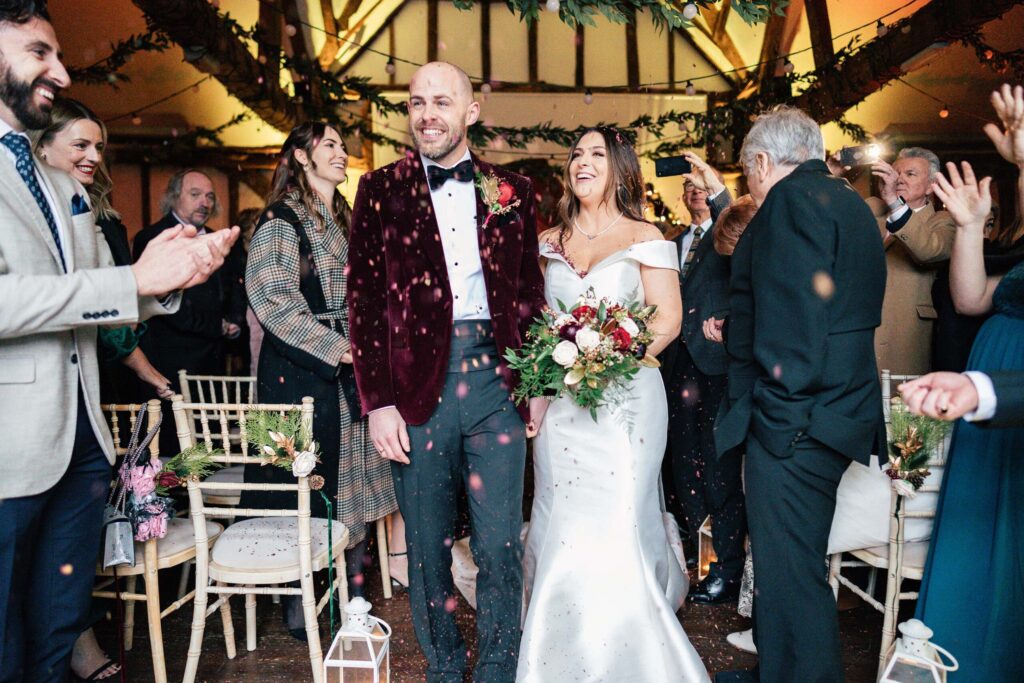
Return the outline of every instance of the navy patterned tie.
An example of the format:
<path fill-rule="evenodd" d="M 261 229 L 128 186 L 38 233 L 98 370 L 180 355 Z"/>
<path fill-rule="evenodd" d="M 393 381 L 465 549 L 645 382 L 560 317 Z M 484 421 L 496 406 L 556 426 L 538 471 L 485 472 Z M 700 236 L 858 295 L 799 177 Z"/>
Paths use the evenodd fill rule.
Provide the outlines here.
<path fill-rule="evenodd" d="M 28 188 L 45 218 L 60 255 L 62 268 L 66 269 L 60 235 L 51 208 L 44 195 L 36 175 L 28 139 L 23 136 L 10 131 L 0 139 L 3 144 L 16 156 L 16 169 Z"/>

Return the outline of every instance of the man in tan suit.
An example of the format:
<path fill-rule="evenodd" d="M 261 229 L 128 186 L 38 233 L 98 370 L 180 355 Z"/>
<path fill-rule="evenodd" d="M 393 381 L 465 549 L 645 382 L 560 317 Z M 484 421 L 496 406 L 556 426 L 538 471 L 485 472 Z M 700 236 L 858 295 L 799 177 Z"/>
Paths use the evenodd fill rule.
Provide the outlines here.
<path fill-rule="evenodd" d="M 887 276 L 881 323 L 874 336 L 878 369 L 887 369 L 896 374 L 924 374 L 930 370 L 932 330 L 936 314 L 930 295 L 938 264 L 949 259 L 955 234 L 955 224 L 947 211 L 936 211 L 932 204 L 931 184 L 940 169 L 939 158 L 929 150 L 912 147 L 902 149 L 893 165 L 880 160 L 872 166 L 872 173 L 879 178 L 879 198 L 869 198 L 868 202 L 876 217 L 886 250 Z"/>
<path fill-rule="evenodd" d="M 110 481 L 114 446 L 100 410 L 96 334 L 99 324 L 124 324 L 177 309 L 181 294 L 167 293 L 205 281 L 220 264 L 237 235 L 237 229 L 199 238 L 191 225 L 162 233 L 132 267 L 114 267 L 110 252 L 93 219 L 84 188 L 66 174 L 34 161 L 26 131 L 48 126 L 53 99 L 69 82 L 43 0 L 10 0 L 0 6 L 0 438 L 0 683 L 64 681 L 73 644 L 86 624 L 105 499 Z"/>

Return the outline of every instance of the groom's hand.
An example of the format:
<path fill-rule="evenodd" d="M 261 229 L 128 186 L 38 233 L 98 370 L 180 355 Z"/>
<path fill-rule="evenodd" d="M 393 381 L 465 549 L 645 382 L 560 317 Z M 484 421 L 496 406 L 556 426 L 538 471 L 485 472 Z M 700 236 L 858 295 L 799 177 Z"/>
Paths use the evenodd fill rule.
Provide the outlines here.
<path fill-rule="evenodd" d="M 411 449 L 406 424 L 396 407 L 391 406 L 371 412 L 368 417 L 369 423 L 369 435 L 371 440 L 378 452 L 383 458 L 403 464 L 411 464 L 407 454 Z"/>

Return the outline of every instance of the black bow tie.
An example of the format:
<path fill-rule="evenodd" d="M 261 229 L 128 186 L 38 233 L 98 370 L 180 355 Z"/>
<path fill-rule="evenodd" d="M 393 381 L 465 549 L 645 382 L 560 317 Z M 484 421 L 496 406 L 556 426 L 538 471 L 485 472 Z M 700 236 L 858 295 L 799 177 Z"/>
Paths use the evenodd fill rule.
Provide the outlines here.
<path fill-rule="evenodd" d="M 427 166 L 427 175 L 430 189 L 435 190 L 440 189 L 448 179 L 453 179 L 459 182 L 471 182 L 474 174 L 474 167 L 471 159 L 466 159 L 450 169 L 446 169 L 436 165 L 431 165 Z"/>

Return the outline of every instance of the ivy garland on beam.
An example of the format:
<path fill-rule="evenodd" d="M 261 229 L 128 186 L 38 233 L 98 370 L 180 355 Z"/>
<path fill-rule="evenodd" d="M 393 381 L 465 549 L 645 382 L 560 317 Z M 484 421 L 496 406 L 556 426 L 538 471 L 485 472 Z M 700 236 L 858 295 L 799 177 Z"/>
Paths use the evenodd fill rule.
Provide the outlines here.
<path fill-rule="evenodd" d="M 73 83 L 98 84 L 108 84 L 116 89 L 119 82 L 127 82 L 131 79 L 119 72 L 132 58 L 138 52 L 162 52 L 174 46 L 174 44 L 167 35 L 152 26 L 148 26 L 145 33 L 133 35 L 116 43 L 111 44 L 111 53 L 106 57 L 86 67 L 68 69 L 69 75 Z"/>
<path fill-rule="evenodd" d="M 539 17 L 542 4 L 550 10 L 556 7 L 561 20 L 572 28 L 582 25 L 595 27 L 594 19 L 599 13 L 612 23 L 623 24 L 631 22 L 636 14 L 645 11 L 650 15 L 654 25 L 660 29 L 665 27 L 678 28 L 691 24 L 683 3 L 663 0 L 557 0 L 542 3 L 537 0 L 506 0 L 506 5 L 524 21 L 536 21 Z M 790 0 L 732 0 L 730 6 L 747 24 L 763 23 L 773 14 L 783 16 Z M 685 4 L 694 6 L 692 17 L 696 15 L 696 7 L 706 8 L 714 6 L 720 0 L 694 0 Z M 473 0 L 452 0 L 455 7 L 461 10 L 468 10 L 478 3 Z"/>
<path fill-rule="evenodd" d="M 993 47 L 984 40 L 984 35 L 980 31 L 966 37 L 962 41 L 964 45 L 973 48 L 979 61 L 990 68 L 996 73 L 1002 76 L 1012 75 L 1013 81 L 1018 82 L 1024 81 L 1024 49 L 1018 49 L 1008 52 L 1001 51 Z"/>

